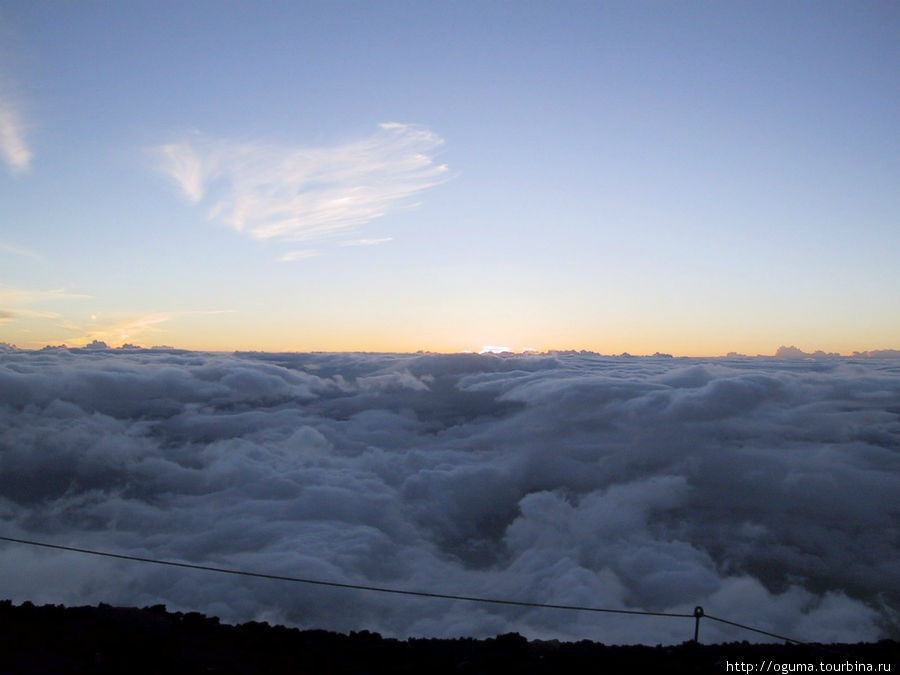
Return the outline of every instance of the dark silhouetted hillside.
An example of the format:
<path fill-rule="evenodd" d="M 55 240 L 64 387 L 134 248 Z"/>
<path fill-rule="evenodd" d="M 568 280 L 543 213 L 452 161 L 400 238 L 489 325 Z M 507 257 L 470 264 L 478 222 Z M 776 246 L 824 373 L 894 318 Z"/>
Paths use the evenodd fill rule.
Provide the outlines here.
<path fill-rule="evenodd" d="M 28 602 L 18 606 L 6 601 L 0 602 L 0 673 L 228 673 L 239 674 L 262 673 L 450 673 L 632 673 L 636 672 L 703 673 L 737 672 L 735 663 L 769 664 L 773 673 L 783 664 L 811 664 L 837 664 L 831 672 L 866 672 L 868 665 L 895 665 L 900 645 L 892 640 L 869 644 L 848 644 L 820 646 L 734 643 L 721 645 L 635 646 L 609 646 L 584 640 L 579 642 L 530 641 L 515 632 L 490 639 L 391 639 L 364 630 L 346 635 L 320 630 L 302 630 L 253 622 L 236 626 L 221 624 L 218 619 L 195 613 L 168 612 L 163 605 L 146 608 L 36 606 Z"/>

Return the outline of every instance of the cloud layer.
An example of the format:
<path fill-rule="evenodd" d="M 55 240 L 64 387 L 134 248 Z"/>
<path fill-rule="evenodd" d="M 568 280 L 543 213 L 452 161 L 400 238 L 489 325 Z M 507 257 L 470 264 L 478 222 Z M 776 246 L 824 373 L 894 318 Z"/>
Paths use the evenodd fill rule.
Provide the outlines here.
<path fill-rule="evenodd" d="M 362 225 L 404 205 L 409 197 L 442 181 L 446 174 L 446 167 L 435 162 L 432 154 L 444 141 L 428 129 L 408 124 L 384 123 L 369 138 L 331 147 L 288 147 L 257 142 L 238 142 L 195 134 L 181 141 L 164 145 L 159 150 L 164 170 L 177 184 L 190 201 L 207 207 L 209 216 L 255 238 L 300 241 L 322 238 Z"/>
<path fill-rule="evenodd" d="M 172 351 L 53 350 L 34 352 L 8 350 L 0 355 L 0 530 L 5 535 L 170 559 L 342 582 L 563 604 L 682 612 L 701 604 L 709 613 L 801 639 L 855 641 L 897 635 L 900 475 L 900 362 L 887 360 L 637 359 L 589 356 L 276 354 L 222 355 Z M 216 614 L 228 620 L 265 620 L 340 630 L 371 629 L 394 635 L 482 636 L 515 630 L 532 637 L 589 638 L 605 642 L 679 643 L 692 636 L 691 620 L 597 615 L 400 597 L 236 578 L 1 545 L 8 595 L 37 602 L 155 604 Z M 754 635 L 706 621 L 704 640 L 754 639 Z"/>

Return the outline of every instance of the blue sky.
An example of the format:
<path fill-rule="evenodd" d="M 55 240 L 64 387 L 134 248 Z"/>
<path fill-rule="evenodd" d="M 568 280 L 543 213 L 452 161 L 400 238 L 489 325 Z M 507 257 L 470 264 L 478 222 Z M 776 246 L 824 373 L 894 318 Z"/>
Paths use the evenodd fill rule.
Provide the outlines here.
<path fill-rule="evenodd" d="M 898 91 L 900 8 L 894 3 L 274 3 L 7 3 L 0 4 L 0 339 L 25 347 L 100 340 L 209 349 L 458 351 L 483 345 L 689 354 L 772 353 L 780 343 L 835 352 L 899 346 Z"/>

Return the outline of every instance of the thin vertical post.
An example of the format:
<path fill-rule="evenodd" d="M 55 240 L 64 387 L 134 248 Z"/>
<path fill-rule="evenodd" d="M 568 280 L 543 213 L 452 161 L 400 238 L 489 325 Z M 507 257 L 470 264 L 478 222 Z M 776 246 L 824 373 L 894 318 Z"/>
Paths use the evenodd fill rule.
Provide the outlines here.
<path fill-rule="evenodd" d="M 696 606 L 694 611 L 695 623 L 694 639 L 694 643 L 698 643 L 699 632 L 700 620 L 704 615 L 704 609 L 700 606 Z"/>

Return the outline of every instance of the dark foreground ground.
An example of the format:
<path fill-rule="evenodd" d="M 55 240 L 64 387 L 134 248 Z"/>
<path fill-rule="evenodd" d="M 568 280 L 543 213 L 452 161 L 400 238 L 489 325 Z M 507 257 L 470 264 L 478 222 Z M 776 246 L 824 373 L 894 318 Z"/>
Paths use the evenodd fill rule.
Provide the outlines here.
<path fill-rule="evenodd" d="M 197 613 L 170 613 L 162 606 L 143 608 L 38 606 L 0 601 L 0 673 L 281 673 L 455 673 L 659 673 L 796 672 L 876 672 L 897 671 L 900 643 L 889 640 L 876 643 L 806 646 L 736 643 L 718 645 L 638 646 L 608 646 L 588 641 L 573 643 L 530 641 L 515 633 L 484 640 L 464 639 L 390 639 L 364 630 L 346 635 L 317 630 L 300 630 L 253 622 L 233 627 Z"/>

